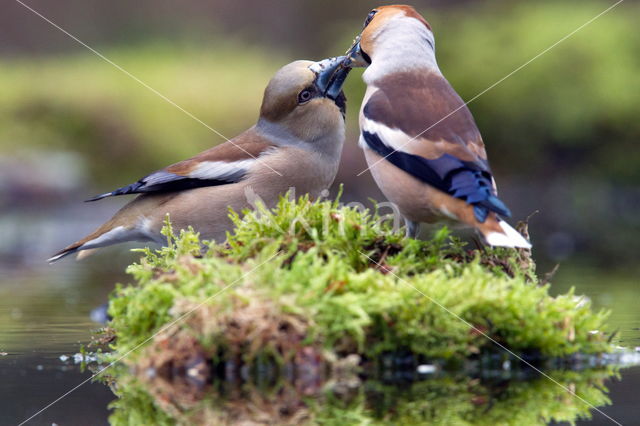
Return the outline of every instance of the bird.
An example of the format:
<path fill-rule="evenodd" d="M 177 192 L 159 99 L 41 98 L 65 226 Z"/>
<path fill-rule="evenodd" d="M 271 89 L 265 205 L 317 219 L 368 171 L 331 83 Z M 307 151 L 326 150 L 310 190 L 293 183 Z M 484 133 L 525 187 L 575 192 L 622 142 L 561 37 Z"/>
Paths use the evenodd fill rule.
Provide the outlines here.
<path fill-rule="evenodd" d="M 486 243 L 492 246 L 531 248 L 531 244 L 502 218 L 512 215 L 505 204 L 498 198 L 496 183 L 489 165 L 483 139 L 469 109 L 441 72 L 436 61 L 434 35 L 431 26 L 413 7 L 405 5 L 391 5 L 375 8 L 367 15 L 363 29 L 347 53 L 344 66 L 365 67 L 362 77 L 367 86 L 359 115 L 360 135 L 358 143 L 364 152 L 368 167 L 376 183 L 387 198 L 397 206 L 405 221 L 407 237 L 417 238 L 421 223 L 445 222 L 457 227 L 469 227 L 478 231 Z"/>
<path fill-rule="evenodd" d="M 152 173 L 131 184 L 97 196 L 86 201 L 95 201 L 110 197 L 131 194 L 139 195 L 92 233 L 56 253 L 47 261 L 51 263 L 76 252 L 80 258 L 98 248 L 122 242 L 133 241 L 167 243 L 161 232 L 167 214 L 174 228 L 185 229 L 191 226 L 203 239 L 221 241 L 232 226 L 228 208 L 238 212 L 253 205 L 258 199 L 268 208 L 274 207 L 279 198 L 289 191 L 317 197 L 331 185 L 336 175 L 345 138 L 346 99 L 342 87 L 350 68 L 343 66 L 344 56 L 316 61 L 299 60 L 286 65 L 277 71 L 265 89 L 257 123 L 234 138 L 211 148 L 193 157 Z"/>

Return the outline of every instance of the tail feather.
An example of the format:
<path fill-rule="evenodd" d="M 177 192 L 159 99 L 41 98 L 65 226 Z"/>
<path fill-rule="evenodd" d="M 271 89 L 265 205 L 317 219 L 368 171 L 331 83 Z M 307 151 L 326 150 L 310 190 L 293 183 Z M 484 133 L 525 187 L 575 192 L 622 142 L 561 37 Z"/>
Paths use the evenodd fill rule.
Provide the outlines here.
<path fill-rule="evenodd" d="M 71 254 L 78 253 L 78 259 L 82 259 L 92 253 L 94 249 L 118 243 L 137 239 L 138 236 L 135 231 L 124 226 L 116 226 L 111 222 L 107 222 L 93 233 L 61 250 L 48 259 L 48 263 L 53 263 Z"/>
<path fill-rule="evenodd" d="M 52 264 L 65 257 L 74 253 L 78 251 L 78 243 L 75 243 L 58 252 L 48 259 L 47 260 L 48 264 Z"/>
<path fill-rule="evenodd" d="M 73 254 L 78 253 L 78 259 L 82 258 L 83 247 L 89 242 L 94 240 L 104 234 L 99 228 L 93 233 L 78 241 L 66 247 L 55 254 L 46 261 L 51 264 L 52 264 L 65 257 Z"/>
<path fill-rule="evenodd" d="M 516 248 L 522 248 L 529 249 L 533 246 L 523 236 L 506 222 L 497 218 L 498 229 L 490 229 L 486 230 L 480 229 L 487 243 L 492 246 L 498 246 Z"/>

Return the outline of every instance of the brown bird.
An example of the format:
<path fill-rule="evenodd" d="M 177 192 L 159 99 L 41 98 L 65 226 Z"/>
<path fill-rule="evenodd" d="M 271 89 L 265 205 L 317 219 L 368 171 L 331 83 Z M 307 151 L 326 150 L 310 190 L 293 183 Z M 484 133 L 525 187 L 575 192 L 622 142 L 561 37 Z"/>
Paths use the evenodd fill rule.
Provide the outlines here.
<path fill-rule="evenodd" d="M 297 61 L 282 67 L 270 81 L 265 91 L 257 124 L 231 140 L 207 150 L 193 157 L 152 173 L 132 184 L 98 196 L 88 201 L 95 201 L 106 197 L 128 194 L 141 194 L 116 213 L 111 219 L 89 235 L 65 248 L 50 258 L 49 263 L 68 255 L 127 241 L 154 241 L 162 244 L 166 239 L 160 234 L 167 213 L 177 230 L 191 226 L 205 239 L 222 240 L 232 224 L 228 216 L 230 207 L 237 211 L 248 208 L 257 196 L 269 208 L 275 205 L 280 196 L 293 188 L 297 194 L 309 194 L 315 198 L 332 183 L 337 172 L 344 140 L 346 99 L 341 89 L 349 70 L 341 65 L 345 57 L 327 59 L 319 62 Z"/>
<path fill-rule="evenodd" d="M 394 5 L 376 8 L 368 14 L 362 31 L 348 54 L 346 65 L 367 67 L 362 77 L 367 86 L 360 114 L 361 137 L 359 141 L 374 179 L 387 198 L 397 206 L 405 219 L 408 236 L 416 237 L 420 224 L 443 221 L 477 229 L 489 245 L 530 248 L 531 244 L 501 218 L 510 216 L 510 211 L 498 197 L 495 182 L 490 169 L 484 143 L 471 113 L 463 101 L 442 74 L 436 62 L 434 35 L 428 22 L 410 6 Z"/>

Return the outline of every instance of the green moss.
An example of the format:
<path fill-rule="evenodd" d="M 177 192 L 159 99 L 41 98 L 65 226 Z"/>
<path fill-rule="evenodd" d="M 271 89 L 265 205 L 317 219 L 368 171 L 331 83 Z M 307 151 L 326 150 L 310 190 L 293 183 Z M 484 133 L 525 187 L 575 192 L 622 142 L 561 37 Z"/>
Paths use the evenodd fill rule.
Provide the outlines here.
<path fill-rule="evenodd" d="M 569 293 L 551 298 L 548 285 L 536 285 L 533 265 L 526 251 L 495 249 L 471 250 L 443 229 L 429 242 L 406 239 L 375 213 L 342 206 L 336 201 L 310 201 L 304 197 L 297 201 L 282 200 L 272 213 L 263 209 L 232 216 L 237 228 L 225 244 L 201 243 L 196 234 L 188 229 L 175 238 L 169 224 L 165 230 L 169 244 L 157 251 L 144 249 L 142 260 L 128 269 L 137 283 L 118 287 L 110 299 L 111 326 L 118 337 L 112 347 L 122 354 L 144 342 L 148 345 L 181 333 L 195 337 L 210 357 L 241 356 L 245 361 L 267 354 L 283 361 L 309 345 L 335 357 L 355 353 L 369 360 L 389 351 L 408 350 L 419 356 L 431 358 L 460 359 L 485 351 L 499 350 L 482 333 L 519 354 L 535 353 L 547 356 L 609 352 L 612 348 L 603 331 L 606 312 L 592 312 L 588 302 Z M 183 315 L 169 330 L 147 343 L 149 336 Z"/>
<path fill-rule="evenodd" d="M 166 382 L 159 379 L 144 380 L 121 374 L 115 391 L 119 398 L 110 405 L 113 412 L 108 421 L 114 426 L 133 424 L 142 419 L 144 424 L 261 424 L 266 418 L 271 424 L 370 425 L 396 424 L 401 425 L 425 424 L 436 425 L 545 425 L 551 422 L 574 422 L 579 419 L 591 418 L 590 406 L 566 392 L 563 387 L 570 388 L 581 398 L 595 407 L 610 404 L 604 380 L 612 375 L 614 371 L 604 369 L 580 372 L 548 372 L 555 382 L 542 377 L 527 381 L 511 380 L 491 380 L 450 375 L 399 385 L 370 381 L 355 387 L 341 383 L 320 387 L 305 387 L 303 392 L 294 384 L 281 381 L 266 389 L 260 389 L 254 384 L 239 385 L 216 383 L 202 387 L 184 382 Z"/>

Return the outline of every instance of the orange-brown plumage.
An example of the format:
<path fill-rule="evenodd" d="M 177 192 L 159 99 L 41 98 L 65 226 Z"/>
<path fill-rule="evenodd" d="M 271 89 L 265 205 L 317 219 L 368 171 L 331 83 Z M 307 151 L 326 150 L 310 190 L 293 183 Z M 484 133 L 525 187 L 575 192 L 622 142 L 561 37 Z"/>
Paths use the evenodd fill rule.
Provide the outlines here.
<path fill-rule="evenodd" d="M 296 194 L 309 194 L 315 198 L 331 184 L 337 172 L 344 136 L 344 96 L 340 89 L 349 70 L 342 67 L 343 58 L 330 58 L 319 62 L 297 61 L 281 68 L 271 80 L 265 91 L 259 120 L 254 126 L 232 139 L 195 156 L 152 173 L 129 185 L 98 196 L 89 201 L 126 194 L 140 194 L 119 210 L 110 220 L 86 237 L 60 251 L 49 260 L 53 262 L 69 254 L 87 252 L 100 247 L 127 241 L 152 241 L 163 244 L 164 239 L 160 231 L 168 214 L 175 229 L 184 229 L 191 226 L 205 239 L 222 240 L 232 225 L 229 215 L 229 208 L 238 212 L 260 203 L 270 209 L 280 197 L 292 189 Z"/>
<path fill-rule="evenodd" d="M 399 11 L 403 12 L 405 16 L 411 17 L 416 19 L 423 23 L 429 30 L 433 30 L 430 25 L 423 16 L 418 13 L 413 6 L 407 5 L 386 5 L 375 8 L 379 13 L 391 15 Z"/>
<path fill-rule="evenodd" d="M 365 106 L 365 113 L 368 117 L 393 129 L 402 130 L 408 137 L 416 139 L 405 146 L 406 151 L 431 159 L 438 158 L 447 152 L 465 161 L 473 161 L 486 160 L 487 156 L 482 138 L 475 124 L 473 117 L 464 102 L 448 83 L 441 74 L 433 72 L 408 71 L 391 74 L 376 82 L 377 89 L 368 100 Z"/>
<path fill-rule="evenodd" d="M 435 40 L 429 23 L 410 6 L 393 5 L 378 7 L 369 13 L 364 28 L 350 51 L 351 65 L 368 67 L 362 75 L 367 87 L 360 115 L 361 138 L 360 142 L 374 179 L 388 199 L 397 205 L 407 222 L 407 235 L 416 236 L 418 223 L 444 221 L 476 228 L 489 244 L 513 247 L 530 247 L 529 243 L 500 217 L 510 215 L 509 210 L 497 196 L 497 191 L 487 158 L 484 142 L 469 109 L 442 74 L 435 59 Z"/>

